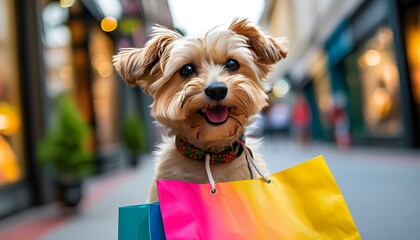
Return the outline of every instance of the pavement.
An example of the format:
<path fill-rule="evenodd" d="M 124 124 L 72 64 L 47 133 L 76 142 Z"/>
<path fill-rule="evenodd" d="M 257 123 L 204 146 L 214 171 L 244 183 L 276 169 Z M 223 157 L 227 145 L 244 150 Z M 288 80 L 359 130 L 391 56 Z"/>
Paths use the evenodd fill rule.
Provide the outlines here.
<path fill-rule="evenodd" d="M 408 149 L 358 146 L 347 149 L 339 149 L 329 143 L 322 143 L 316 142 L 300 144 L 285 138 L 275 137 L 266 137 L 260 148 L 261 152 L 265 159 L 270 172 L 277 172 L 319 155 L 323 155 L 341 190 L 356 224 L 363 239 L 382 240 L 407 239 L 420 240 L 420 151 Z M 153 177 L 153 159 L 151 155 L 143 155 L 139 166 L 135 169 L 121 169 L 105 175 L 97 176 L 90 179 L 84 185 L 86 195 L 77 213 L 68 213 L 55 203 L 30 209 L 0 221 L 0 240 L 20 240 L 33 239 L 52 240 L 117 239 L 118 213 L 118 207 L 145 203 L 148 189 Z"/>

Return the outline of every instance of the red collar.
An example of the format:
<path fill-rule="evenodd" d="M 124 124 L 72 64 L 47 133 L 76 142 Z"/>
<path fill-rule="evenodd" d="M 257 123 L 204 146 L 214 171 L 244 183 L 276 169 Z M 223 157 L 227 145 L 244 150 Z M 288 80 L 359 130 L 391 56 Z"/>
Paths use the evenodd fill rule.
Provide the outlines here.
<path fill-rule="evenodd" d="M 245 143 L 245 139 L 242 135 L 237 142 L 218 153 L 214 153 L 206 152 L 199 148 L 185 141 L 179 137 L 176 137 L 176 141 L 175 141 L 177 149 L 184 155 L 193 159 L 201 161 L 204 161 L 207 154 L 210 154 L 210 163 L 213 164 L 227 163 L 234 160 L 242 154 L 243 150 L 243 146 Z"/>

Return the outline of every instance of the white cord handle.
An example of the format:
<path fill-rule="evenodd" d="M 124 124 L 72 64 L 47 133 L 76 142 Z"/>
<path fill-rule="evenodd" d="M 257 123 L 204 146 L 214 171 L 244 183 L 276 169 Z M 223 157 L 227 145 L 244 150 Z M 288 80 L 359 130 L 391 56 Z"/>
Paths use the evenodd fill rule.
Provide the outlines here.
<path fill-rule="evenodd" d="M 217 193 L 215 185 L 215 181 L 212 175 L 210 168 L 210 155 L 208 154 L 206 154 L 205 161 L 205 166 L 207 174 L 211 188 L 210 192 L 213 194 Z"/>
<path fill-rule="evenodd" d="M 271 183 L 271 180 L 269 179 L 267 174 L 259 168 L 255 162 L 254 158 L 252 156 L 250 149 L 246 147 L 244 147 L 245 155 L 247 161 L 250 162 L 251 162 L 251 164 L 259 174 L 268 184 Z M 208 153 L 205 158 L 205 165 L 206 171 L 211 188 L 210 192 L 211 194 L 215 194 L 217 193 L 215 181 L 212 175 L 210 167 L 210 156 Z"/>
<path fill-rule="evenodd" d="M 250 153 L 251 152 L 249 148 L 246 147 L 245 153 L 246 158 L 252 165 L 259 174 L 267 183 L 271 183 L 271 180 L 269 179 L 267 174 L 260 168 L 259 168 L 257 164 L 256 164 L 254 159 Z"/>

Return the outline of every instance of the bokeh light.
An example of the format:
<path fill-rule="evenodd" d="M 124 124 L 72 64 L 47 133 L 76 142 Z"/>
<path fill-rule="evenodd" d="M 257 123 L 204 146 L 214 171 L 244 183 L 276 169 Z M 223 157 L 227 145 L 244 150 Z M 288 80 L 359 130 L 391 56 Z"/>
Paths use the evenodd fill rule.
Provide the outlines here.
<path fill-rule="evenodd" d="M 73 6 L 73 5 L 75 2 L 75 0 L 60 0 L 60 6 L 64 8 L 68 8 L 72 6 Z"/>
<path fill-rule="evenodd" d="M 1 103 L 0 101 L 0 134 L 9 135 L 13 134 L 14 133 L 19 129 L 20 125 L 20 121 L 19 117 L 18 112 L 12 105 L 5 103 Z"/>
<path fill-rule="evenodd" d="M 113 17 L 104 17 L 101 22 L 101 26 L 102 30 L 106 32 L 110 32 L 114 31 L 117 27 L 118 25 L 118 21 Z"/>
<path fill-rule="evenodd" d="M 287 95 L 287 94 L 290 90 L 290 86 L 288 82 L 286 80 L 282 79 L 281 78 L 273 87 L 273 88 L 272 92 L 275 97 L 280 98 L 281 98 Z"/>

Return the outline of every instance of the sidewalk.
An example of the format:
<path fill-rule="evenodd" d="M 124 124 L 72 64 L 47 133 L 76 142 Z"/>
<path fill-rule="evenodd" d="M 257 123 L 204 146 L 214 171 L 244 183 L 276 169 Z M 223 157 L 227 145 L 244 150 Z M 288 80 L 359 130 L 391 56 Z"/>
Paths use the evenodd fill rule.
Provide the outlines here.
<path fill-rule="evenodd" d="M 276 172 L 316 156 L 322 154 L 327 162 L 340 187 L 363 239 L 420 239 L 420 177 L 420 151 L 392 148 L 354 147 L 345 151 L 337 150 L 333 145 L 326 143 L 313 143 L 305 145 L 300 145 L 287 139 L 277 138 L 266 138 L 261 147 L 261 151 L 271 172 Z M 126 169 L 110 175 L 102 176 L 89 180 L 86 185 L 87 196 L 84 200 L 80 213 L 75 216 L 60 216 L 57 206 L 53 204 L 43 207 L 31 209 L 15 216 L 0 221 L 0 239 L 24 240 L 29 239 L 61 240 L 74 239 L 82 240 L 87 239 L 117 239 L 118 206 L 130 205 L 144 203 L 147 196 L 149 185 L 153 177 L 153 164 L 151 155 L 143 156 L 143 163 L 136 169 Z"/>

